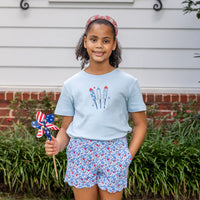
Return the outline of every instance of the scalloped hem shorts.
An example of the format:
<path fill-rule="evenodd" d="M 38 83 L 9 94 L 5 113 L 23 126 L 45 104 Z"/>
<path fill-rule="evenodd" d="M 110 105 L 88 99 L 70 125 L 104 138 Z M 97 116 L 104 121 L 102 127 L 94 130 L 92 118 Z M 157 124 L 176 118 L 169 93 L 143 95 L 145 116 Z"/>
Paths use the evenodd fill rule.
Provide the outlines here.
<path fill-rule="evenodd" d="M 65 177 L 65 181 L 71 186 L 78 188 L 89 188 L 97 184 L 101 190 L 106 190 L 110 193 L 114 193 L 122 190 L 127 187 L 128 169 L 132 159 L 132 157 L 129 151 L 126 137 L 121 138 L 108 141 L 96 140 L 92 140 L 80 138 L 71 138 L 69 143 L 67 147 L 67 168 Z"/>

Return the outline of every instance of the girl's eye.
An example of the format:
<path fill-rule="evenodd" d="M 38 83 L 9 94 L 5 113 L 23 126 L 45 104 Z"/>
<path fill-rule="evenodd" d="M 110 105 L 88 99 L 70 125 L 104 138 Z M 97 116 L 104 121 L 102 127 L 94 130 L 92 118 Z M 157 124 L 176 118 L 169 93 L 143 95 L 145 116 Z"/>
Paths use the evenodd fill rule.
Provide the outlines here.
<path fill-rule="evenodd" d="M 109 43 L 110 41 L 109 40 L 105 40 L 104 43 Z"/>
<path fill-rule="evenodd" d="M 91 39 L 92 42 L 96 42 L 96 39 Z"/>

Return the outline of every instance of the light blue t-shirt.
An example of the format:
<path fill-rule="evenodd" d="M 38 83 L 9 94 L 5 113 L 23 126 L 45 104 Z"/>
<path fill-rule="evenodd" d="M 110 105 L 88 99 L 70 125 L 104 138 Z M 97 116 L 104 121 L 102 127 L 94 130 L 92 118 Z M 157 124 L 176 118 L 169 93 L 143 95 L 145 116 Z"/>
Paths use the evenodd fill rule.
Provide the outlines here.
<path fill-rule="evenodd" d="M 89 74 L 84 71 L 82 71 L 71 77 L 71 78 L 64 82 L 63 88 L 54 114 L 65 116 L 74 116 L 72 121 L 67 130 L 67 134 L 71 137 L 77 137 L 96 140 L 110 140 L 123 137 L 132 130 L 128 123 L 129 116 L 129 112 L 134 112 L 145 111 L 146 107 L 143 101 L 142 95 L 137 81 L 134 77 L 117 69 L 113 70 L 113 71 L 103 75 L 95 75 Z"/>

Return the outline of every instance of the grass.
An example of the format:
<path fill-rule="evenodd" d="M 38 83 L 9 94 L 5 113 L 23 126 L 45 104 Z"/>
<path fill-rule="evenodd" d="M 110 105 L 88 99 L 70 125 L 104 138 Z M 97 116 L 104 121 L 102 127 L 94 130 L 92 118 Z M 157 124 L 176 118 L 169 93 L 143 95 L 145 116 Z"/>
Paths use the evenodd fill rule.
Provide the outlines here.
<path fill-rule="evenodd" d="M 24 200 L 41 200 L 41 198 L 36 198 L 32 196 L 20 195 L 12 195 L 4 193 L 0 193 L 0 200 L 17 200 L 15 199 Z M 52 199 L 47 198 L 46 200 L 48 199 L 49 200 L 54 200 Z"/>

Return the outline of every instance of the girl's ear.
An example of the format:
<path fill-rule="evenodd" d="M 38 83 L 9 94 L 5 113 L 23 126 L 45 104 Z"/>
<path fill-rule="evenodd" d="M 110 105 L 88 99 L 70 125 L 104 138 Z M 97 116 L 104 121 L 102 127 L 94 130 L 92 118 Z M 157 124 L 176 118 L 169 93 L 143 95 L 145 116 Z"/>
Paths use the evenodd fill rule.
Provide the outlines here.
<path fill-rule="evenodd" d="M 114 40 L 116 41 L 114 41 L 112 50 L 114 51 L 116 49 L 117 43 L 117 39 Z"/>
<path fill-rule="evenodd" d="M 87 48 L 87 44 L 85 43 L 87 43 L 87 39 L 85 35 L 83 39 L 84 39 L 84 48 Z"/>

